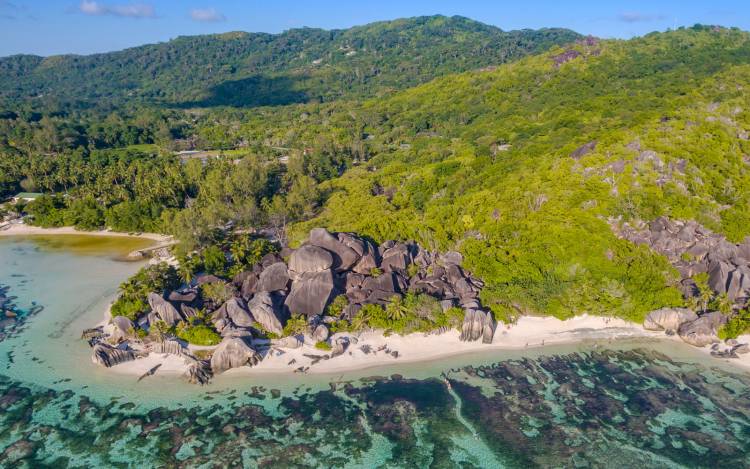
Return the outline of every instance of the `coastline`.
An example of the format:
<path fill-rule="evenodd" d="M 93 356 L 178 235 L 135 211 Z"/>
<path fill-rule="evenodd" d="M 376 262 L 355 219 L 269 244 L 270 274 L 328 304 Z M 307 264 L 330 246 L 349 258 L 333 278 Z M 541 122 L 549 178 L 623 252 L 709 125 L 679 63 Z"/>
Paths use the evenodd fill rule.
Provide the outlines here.
<path fill-rule="evenodd" d="M 232 369 L 218 376 L 237 377 L 247 377 L 267 375 L 291 374 L 300 367 L 309 367 L 304 374 L 320 375 L 360 371 L 365 369 L 389 365 L 435 361 L 472 352 L 534 350 L 547 346 L 573 344 L 593 340 L 609 340 L 648 338 L 682 342 L 680 338 L 666 336 L 662 331 L 647 331 L 640 325 L 620 319 L 583 315 L 563 321 L 552 317 L 538 317 L 526 316 L 519 319 L 517 324 L 510 326 L 499 324 L 493 342 L 489 344 L 459 341 L 459 331 L 453 330 L 440 335 L 411 334 L 406 336 L 385 336 L 378 330 L 355 335 L 359 341 L 352 345 L 341 355 L 326 359 L 322 358 L 314 365 L 310 356 L 331 355 L 315 348 L 310 339 L 306 338 L 305 345 L 298 349 L 280 349 L 272 347 L 265 358 L 255 366 Z M 118 374 L 138 377 L 159 365 L 157 374 L 178 376 L 187 369 L 183 359 L 178 356 L 152 353 L 147 357 L 114 366 L 108 370 Z M 702 351 L 713 360 L 723 360 L 746 370 L 750 370 L 750 355 L 744 355 L 737 359 L 721 359 L 710 356 L 710 347 L 703 347 Z M 384 350 L 376 351 L 386 345 L 388 352 L 398 352 L 398 359 Z M 367 344 L 372 350 L 367 354 L 360 348 Z M 741 341 L 750 341 L 750 336 L 742 336 Z"/>
<path fill-rule="evenodd" d="M 16 236 L 53 235 L 66 235 L 99 236 L 122 237 L 149 239 L 161 243 L 167 242 L 171 240 L 171 236 L 154 233 L 143 233 L 133 234 L 106 230 L 90 231 L 82 231 L 78 230 L 73 227 L 45 228 L 18 223 L 9 225 L 3 229 L 0 229 L 0 237 Z"/>

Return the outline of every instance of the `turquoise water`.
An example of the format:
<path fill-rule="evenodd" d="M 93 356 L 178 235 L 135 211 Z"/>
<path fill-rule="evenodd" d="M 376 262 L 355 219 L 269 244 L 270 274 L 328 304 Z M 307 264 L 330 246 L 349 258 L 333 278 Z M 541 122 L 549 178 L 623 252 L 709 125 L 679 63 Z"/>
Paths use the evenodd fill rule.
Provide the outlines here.
<path fill-rule="evenodd" d="M 89 347 L 79 339 L 81 330 L 100 320 L 118 284 L 141 266 L 112 260 L 110 256 L 42 250 L 31 241 L 0 239 L 0 284 L 9 285 L 21 308 L 36 302 L 46 309 L 30 319 L 23 332 L 0 343 L 0 467 L 573 467 L 750 467 L 750 377 L 679 344 L 645 341 L 612 344 L 590 343 L 512 352 L 475 353 L 427 364 L 402 364 L 331 376 L 218 377 L 209 387 L 190 386 L 175 377 L 157 375 L 139 383 L 133 377 L 118 375 L 91 364 Z"/>

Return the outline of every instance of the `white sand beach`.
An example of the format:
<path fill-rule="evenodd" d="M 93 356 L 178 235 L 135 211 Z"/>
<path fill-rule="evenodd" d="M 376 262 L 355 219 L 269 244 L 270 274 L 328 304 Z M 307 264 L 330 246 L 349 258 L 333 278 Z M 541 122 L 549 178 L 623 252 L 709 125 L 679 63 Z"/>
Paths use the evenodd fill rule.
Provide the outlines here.
<path fill-rule="evenodd" d="M 124 233 L 107 230 L 91 231 L 82 231 L 78 230 L 73 227 L 45 228 L 19 223 L 12 223 L 3 226 L 0 230 L 0 236 L 14 236 L 53 235 L 73 235 L 96 236 L 131 237 L 143 238 L 153 240 L 159 243 L 165 243 L 172 240 L 171 236 L 154 233 Z"/>
<path fill-rule="evenodd" d="M 412 334 L 407 336 L 392 335 L 388 337 L 377 331 L 356 334 L 357 343 L 350 345 L 343 355 L 321 360 L 312 365 L 314 355 L 320 357 L 331 354 L 315 348 L 308 338 L 304 347 L 297 349 L 272 349 L 259 365 L 229 370 L 224 375 L 234 376 L 281 373 L 291 373 L 302 366 L 307 374 L 331 374 L 358 370 L 385 365 L 438 360 L 442 358 L 473 352 L 497 350 L 518 350 L 573 343 L 588 340 L 610 340 L 640 338 L 656 338 L 670 340 L 663 332 L 647 331 L 637 324 L 618 319 L 584 315 L 564 321 L 550 317 L 521 317 L 515 325 L 507 326 L 499 323 L 493 342 L 489 344 L 459 341 L 459 331 L 453 330 L 441 335 Z M 114 372 L 139 376 L 161 363 L 158 374 L 183 373 L 187 367 L 181 358 L 162 354 L 151 354 L 150 356 L 116 366 L 110 369 Z M 750 355 L 731 361 L 750 368 Z M 370 346 L 369 354 L 363 350 L 363 346 Z"/>

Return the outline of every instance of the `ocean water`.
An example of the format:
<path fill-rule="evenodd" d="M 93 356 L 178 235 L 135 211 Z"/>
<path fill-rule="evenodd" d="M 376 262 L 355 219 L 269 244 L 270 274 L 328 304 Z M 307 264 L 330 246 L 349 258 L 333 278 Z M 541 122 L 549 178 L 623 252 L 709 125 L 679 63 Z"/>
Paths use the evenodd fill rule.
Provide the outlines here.
<path fill-rule="evenodd" d="M 24 329 L 0 343 L 0 467 L 453 467 L 589 467 L 593 468 L 704 467 L 750 467 L 750 376 L 678 344 L 654 341 L 595 342 L 511 352 L 474 353 L 430 363 L 393 365 L 332 376 L 220 376 L 207 387 L 190 386 L 177 377 L 157 375 L 140 382 L 91 364 L 89 347 L 79 339 L 81 330 L 100 319 L 118 284 L 141 266 L 117 261 L 112 247 L 94 253 L 51 248 L 34 241 L 0 239 L 0 284 L 9 285 L 20 306 L 44 305 L 44 310 L 29 319 Z"/>

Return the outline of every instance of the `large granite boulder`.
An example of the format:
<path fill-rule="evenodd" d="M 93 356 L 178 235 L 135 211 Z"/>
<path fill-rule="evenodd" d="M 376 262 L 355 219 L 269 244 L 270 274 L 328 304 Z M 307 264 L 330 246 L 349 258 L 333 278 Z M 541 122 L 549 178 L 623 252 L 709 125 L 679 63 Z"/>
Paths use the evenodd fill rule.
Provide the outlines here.
<path fill-rule="evenodd" d="M 719 294 L 727 292 L 727 289 L 729 277 L 732 267 L 724 261 L 714 260 L 709 265 L 709 278 L 708 283 L 710 288 Z"/>
<path fill-rule="evenodd" d="M 462 254 L 456 251 L 449 251 L 439 256 L 439 258 L 441 263 L 445 266 L 455 265 L 459 266 L 463 263 L 463 258 Z"/>
<path fill-rule="evenodd" d="M 252 327 L 255 321 L 248 310 L 247 306 L 241 298 L 234 297 L 225 302 L 222 306 L 213 313 L 213 320 L 216 321 L 220 319 L 228 319 L 233 325 L 244 328 Z"/>
<path fill-rule="evenodd" d="M 720 312 L 712 312 L 701 315 L 698 319 L 683 324 L 679 327 L 678 332 L 679 336 L 687 343 L 698 347 L 702 347 L 719 341 L 718 334 L 718 329 L 727 322 L 727 318 Z"/>
<path fill-rule="evenodd" d="M 727 295 L 729 299 L 733 301 L 739 298 L 746 298 L 750 289 L 750 267 L 743 265 L 730 272 L 727 287 Z"/>
<path fill-rule="evenodd" d="M 198 293 L 194 290 L 189 290 L 185 291 L 173 291 L 169 293 L 168 298 L 169 302 L 191 303 L 195 302 L 198 298 Z"/>
<path fill-rule="evenodd" d="M 491 311 L 486 311 L 482 320 L 482 327 L 483 325 L 482 334 L 482 340 L 484 344 L 491 344 L 493 340 L 496 327 L 496 323 L 493 315 Z"/>
<path fill-rule="evenodd" d="M 115 348 L 109 345 L 102 343 L 98 343 L 93 347 L 92 361 L 95 363 L 109 368 L 118 364 L 130 361 L 135 360 L 136 356 L 134 352 L 130 350 L 124 350 L 119 348 Z"/>
<path fill-rule="evenodd" d="M 248 365 L 252 366 L 256 364 L 260 361 L 261 357 L 245 338 L 239 337 L 227 337 L 215 349 L 211 358 L 211 368 L 214 373 L 218 374 L 230 369 Z"/>
<path fill-rule="evenodd" d="M 184 376 L 191 384 L 198 384 L 203 385 L 208 383 L 213 376 L 213 373 L 210 367 L 210 363 L 206 361 L 194 360 L 189 364 Z"/>
<path fill-rule="evenodd" d="M 316 228 L 310 231 L 308 244 L 320 247 L 332 253 L 333 261 L 332 267 L 337 271 L 343 271 L 348 270 L 359 260 L 360 256 L 352 247 L 348 246 L 342 242 L 336 237 L 323 228 Z M 352 244 L 354 244 L 355 237 L 345 238 Z"/>
<path fill-rule="evenodd" d="M 161 295 L 154 293 L 149 293 L 148 297 L 148 302 L 151 309 L 158 319 L 163 321 L 171 326 L 175 325 L 180 321 L 184 319 L 174 306 L 166 300 Z"/>
<path fill-rule="evenodd" d="M 294 251 L 291 256 L 289 262 L 289 270 L 297 274 L 314 273 L 328 270 L 333 266 L 333 255 L 328 251 L 320 247 L 311 245 L 305 245 Z"/>
<path fill-rule="evenodd" d="M 241 286 L 240 292 L 242 297 L 247 300 L 256 292 L 256 288 L 259 281 L 259 274 L 254 272 L 247 272 L 248 275 L 244 276 Z"/>
<path fill-rule="evenodd" d="M 411 256 L 409 246 L 404 243 L 397 243 L 390 247 L 385 249 L 382 254 L 381 267 L 384 272 L 405 271 L 411 262 Z"/>
<path fill-rule="evenodd" d="M 290 280 L 285 262 L 277 262 L 270 265 L 263 270 L 255 287 L 255 291 L 260 292 L 269 292 L 287 290 Z"/>
<path fill-rule="evenodd" d="M 475 341 L 482 338 L 484 344 L 492 342 L 496 326 L 494 318 L 491 312 L 478 309 L 466 309 L 464 319 L 461 330 L 460 341 Z"/>
<path fill-rule="evenodd" d="M 692 310 L 685 308 L 663 308 L 658 310 L 652 311 L 647 315 L 644 321 L 643 327 L 648 330 L 659 330 L 672 331 L 676 332 L 682 324 L 696 320 L 698 317 Z"/>
<path fill-rule="evenodd" d="M 369 274 L 374 269 L 380 267 L 380 257 L 378 249 L 372 242 L 364 240 L 363 243 L 364 248 L 359 261 L 351 268 L 354 272 L 362 274 Z"/>
<path fill-rule="evenodd" d="M 312 333 L 312 337 L 315 342 L 322 342 L 327 340 L 329 336 L 329 330 L 326 325 L 321 323 L 316 326 Z"/>
<path fill-rule="evenodd" d="M 288 336 L 283 338 L 275 339 L 271 340 L 271 345 L 278 348 L 295 349 L 302 347 L 304 344 L 303 340 L 296 336 Z"/>
<path fill-rule="evenodd" d="M 273 297 L 267 292 L 259 292 L 248 302 L 248 307 L 253 317 L 266 331 L 281 335 L 283 331 L 283 317 L 274 304 Z"/>
<path fill-rule="evenodd" d="M 368 292 L 377 291 L 385 292 L 390 294 L 390 296 L 401 292 L 401 284 L 397 275 L 392 272 L 387 272 L 375 277 L 366 277 L 361 285 L 361 289 Z"/>
<path fill-rule="evenodd" d="M 324 270 L 317 272 L 307 272 L 302 275 L 292 283 L 291 290 L 285 301 L 285 304 L 291 314 L 300 314 L 308 316 L 313 316 L 322 314 L 329 302 L 335 295 L 336 291 L 333 274 L 331 270 Z"/>
<path fill-rule="evenodd" d="M 111 339 L 115 343 L 126 339 L 130 337 L 134 334 L 135 330 L 135 325 L 129 318 L 122 316 L 116 316 L 112 318 L 113 331 Z"/>

